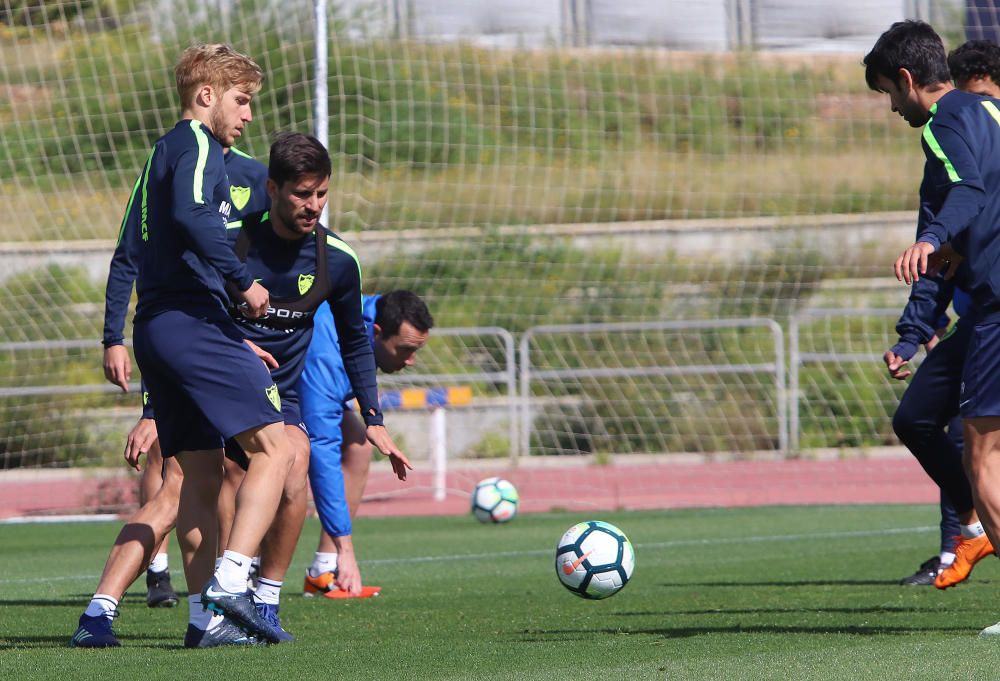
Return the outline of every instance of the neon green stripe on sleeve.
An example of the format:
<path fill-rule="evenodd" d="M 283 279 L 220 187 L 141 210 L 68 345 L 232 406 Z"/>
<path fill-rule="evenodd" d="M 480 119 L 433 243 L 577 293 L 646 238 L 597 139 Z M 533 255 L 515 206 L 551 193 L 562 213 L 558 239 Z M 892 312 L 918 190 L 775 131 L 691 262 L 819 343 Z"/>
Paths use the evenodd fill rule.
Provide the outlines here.
<path fill-rule="evenodd" d="M 191 120 L 190 124 L 196 138 L 198 145 L 198 156 L 194 173 L 193 192 L 194 202 L 198 204 L 204 204 L 203 190 L 205 167 L 207 163 L 209 147 L 209 142 L 207 136 L 201 129 L 201 123 L 196 120 Z"/>
<path fill-rule="evenodd" d="M 961 178 L 937 141 L 931 129 L 931 122 L 924 126 L 923 137 L 934 155 L 943 163 L 948 175 L 950 181 L 954 183 L 961 181 Z"/>
<path fill-rule="evenodd" d="M 120 228 L 116 246 L 121 244 L 124 235 L 124 231 L 135 199 L 143 179 L 143 172 L 136 180 L 131 193 Z"/>
<path fill-rule="evenodd" d="M 141 238 L 144 243 L 149 240 L 148 227 L 148 184 L 151 165 L 156 149 L 155 145 L 147 160 L 142 179 L 141 223 L 140 221 Z"/>
<path fill-rule="evenodd" d="M 358 257 L 352 248 L 347 244 L 341 240 L 329 235 L 327 237 L 327 244 L 347 254 L 353 258 L 358 268 L 359 282 L 359 288 L 363 289 L 362 282 L 362 271 Z"/>

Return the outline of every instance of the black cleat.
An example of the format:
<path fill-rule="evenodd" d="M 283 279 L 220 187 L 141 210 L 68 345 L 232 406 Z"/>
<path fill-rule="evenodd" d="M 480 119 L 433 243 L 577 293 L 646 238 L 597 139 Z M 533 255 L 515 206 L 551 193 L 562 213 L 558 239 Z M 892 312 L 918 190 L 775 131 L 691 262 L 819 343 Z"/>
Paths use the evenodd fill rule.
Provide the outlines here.
<path fill-rule="evenodd" d="M 155 572 L 148 569 L 146 573 L 147 595 L 147 604 L 149 608 L 164 607 L 173 607 L 177 605 L 179 601 L 179 597 L 171 585 L 169 571 Z"/>
<path fill-rule="evenodd" d="M 253 602 L 249 590 L 239 593 L 228 592 L 221 588 L 214 575 L 206 585 L 201 593 L 202 603 L 204 608 L 218 614 L 227 616 L 233 623 L 248 633 L 266 642 L 277 643 L 282 640 L 282 632 L 261 617 Z"/>
<path fill-rule="evenodd" d="M 934 556 L 921 564 L 918 570 L 914 573 L 898 581 L 900 585 L 934 585 L 935 579 L 938 574 L 941 570 L 940 557 Z"/>
<path fill-rule="evenodd" d="M 256 637 L 249 635 L 240 628 L 231 622 L 228 618 L 224 618 L 220 624 L 211 630 L 202 630 L 189 623 L 184 642 L 184 648 L 208 648 L 224 646 L 235 646 L 264 645 Z"/>

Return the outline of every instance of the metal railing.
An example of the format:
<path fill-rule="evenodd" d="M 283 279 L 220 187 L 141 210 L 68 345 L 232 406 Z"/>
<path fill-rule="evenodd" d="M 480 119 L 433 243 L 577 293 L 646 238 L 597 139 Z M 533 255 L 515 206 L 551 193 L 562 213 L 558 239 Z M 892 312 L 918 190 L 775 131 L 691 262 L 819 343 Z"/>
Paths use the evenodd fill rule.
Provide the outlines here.
<path fill-rule="evenodd" d="M 783 330 L 776 321 L 766 318 L 742 318 L 736 319 L 590 324 L 546 325 L 529 328 L 522 337 L 519 345 L 521 404 L 521 455 L 530 455 L 530 436 L 533 419 L 531 384 L 533 380 L 628 377 L 633 376 L 659 376 L 664 377 L 697 374 L 737 374 L 770 373 L 774 375 L 779 451 L 787 454 L 789 441 L 787 412 Z M 626 333 L 650 331 L 725 329 L 765 327 L 772 333 L 774 361 L 765 363 L 698 364 L 675 366 L 648 366 L 550 369 L 532 370 L 530 346 L 533 339 L 544 334 L 603 333 Z"/>

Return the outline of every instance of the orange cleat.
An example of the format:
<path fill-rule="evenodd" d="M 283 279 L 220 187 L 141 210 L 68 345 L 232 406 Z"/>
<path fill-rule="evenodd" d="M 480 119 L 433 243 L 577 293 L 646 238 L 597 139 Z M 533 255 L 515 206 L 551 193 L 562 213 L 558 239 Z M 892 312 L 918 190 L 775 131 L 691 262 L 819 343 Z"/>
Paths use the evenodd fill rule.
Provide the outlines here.
<path fill-rule="evenodd" d="M 334 573 L 330 572 L 323 573 L 317 577 L 311 577 L 307 571 L 304 582 L 304 597 L 314 597 L 321 594 L 324 598 L 333 599 L 368 598 L 379 596 L 382 587 L 374 586 L 363 586 L 360 594 L 355 596 L 346 591 L 340 589 L 336 586 Z"/>
<path fill-rule="evenodd" d="M 949 566 L 941 570 L 935 579 L 934 585 L 939 589 L 944 589 L 959 584 L 967 579 L 976 563 L 987 556 L 994 554 L 994 548 L 986 534 L 971 538 L 959 538 L 959 542 L 955 550 L 956 557 L 954 562 Z"/>

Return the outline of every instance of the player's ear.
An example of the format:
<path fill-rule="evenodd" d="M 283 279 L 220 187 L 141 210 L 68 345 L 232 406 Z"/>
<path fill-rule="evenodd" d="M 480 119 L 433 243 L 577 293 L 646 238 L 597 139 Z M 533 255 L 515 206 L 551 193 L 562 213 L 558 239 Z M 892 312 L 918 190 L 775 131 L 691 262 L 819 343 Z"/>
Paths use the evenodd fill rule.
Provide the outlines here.
<path fill-rule="evenodd" d="M 214 99 L 214 91 L 211 85 L 205 84 L 199 88 L 196 94 L 195 101 L 200 105 L 206 107 L 212 106 Z"/>
<path fill-rule="evenodd" d="M 914 85 L 914 81 L 912 73 L 908 69 L 901 67 L 899 70 L 897 78 L 897 84 L 901 89 L 905 85 L 907 90 L 913 89 Z"/>
<path fill-rule="evenodd" d="M 266 181 L 266 190 L 268 195 L 271 199 L 273 205 L 278 194 L 278 187 L 276 183 L 269 177 Z"/>
<path fill-rule="evenodd" d="M 372 326 L 373 326 L 374 334 L 377 337 L 381 337 L 382 331 L 380 325 L 376 323 L 373 323 Z"/>

